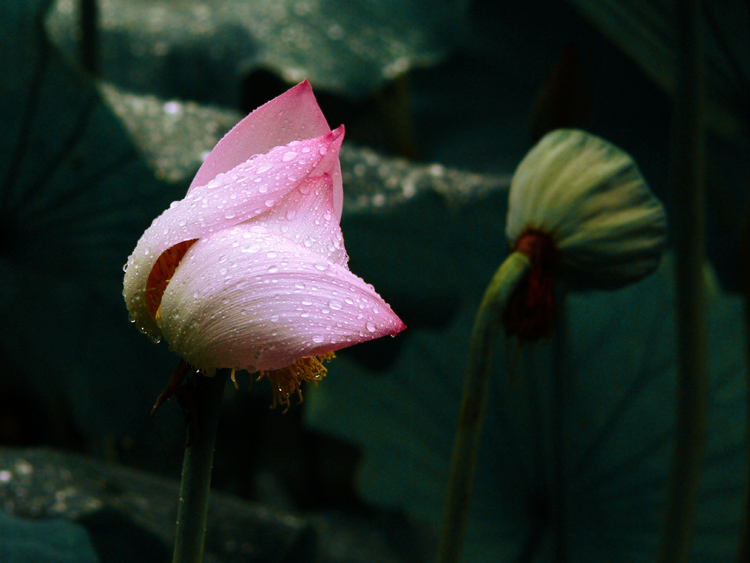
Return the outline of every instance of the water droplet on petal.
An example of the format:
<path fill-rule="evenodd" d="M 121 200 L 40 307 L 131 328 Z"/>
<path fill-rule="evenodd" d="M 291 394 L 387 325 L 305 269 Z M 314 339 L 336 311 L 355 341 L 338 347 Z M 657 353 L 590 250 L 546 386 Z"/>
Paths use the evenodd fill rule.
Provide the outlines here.
<path fill-rule="evenodd" d="M 313 338 L 312 338 L 315 343 L 321 343 L 324 341 L 324 337 L 321 335 L 314 335 Z"/>
<path fill-rule="evenodd" d="M 225 214 L 225 218 L 228 219 L 232 219 L 236 217 L 236 215 L 234 212 L 228 211 Z"/>
<path fill-rule="evenodd" d="M 292 220 L 295 216 L 296 215 L 296 211 L 291 209 L 287 211 L 286 216 L 288 220 Z"/>
<path fill-rule="evenodd" d="M 273 199 L 269 199 L 265 201 L 266 208 L 267 207 L 271 207 L 274 205 L 274 201 Z"/>
<path fill-rule="evenodd" d="M 261 174 L 266 172 L 272 168 L 272 165 L 270 164 L 265 164 L 261 166 L 256 170 L 256 173 Z"/>
<path fill-rule="evenodd" d="M 285 153 L 281 160 L 284 162 L 289 162 L 293 160 L 297 157 L 297 153 L 293 151 L 292 151 Z"/>
<path fill-rule="evenodd" d="M 279 319 L 279 315 L 274 315 L 270 317 L 270 320 L 273 322 L 277 322 Z"/>
<path fill-rule="evenodd" d="M 376 326 L 371 322 L 367 322 L 366 325 L 367 330 L 370 332 L 375 332 L 376 330 Z"/>
<path fill-rule="evenodd" d="M 268 272 L 272 274 L 277 273 L 279 270 L 279 268 L 275 266 L 272 266 L 268 268 Z"/>

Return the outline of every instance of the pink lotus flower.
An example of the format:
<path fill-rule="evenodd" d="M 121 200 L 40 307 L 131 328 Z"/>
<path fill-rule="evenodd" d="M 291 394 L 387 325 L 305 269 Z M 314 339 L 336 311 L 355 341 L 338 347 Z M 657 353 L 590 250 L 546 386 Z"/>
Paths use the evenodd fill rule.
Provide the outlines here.
<path fill-rule="evenodd" d="M 141 238 L 127 264 L 123 292 L 132 321 L 155 341 L 164 336 L 171 348 L 189 364 L 209 376 L 218 368 L 245 369 L 271 378 L 276 401 L 285 403 L 303 380 L 318 380 L 326 372 L 320 360 L 341 348 L 403 330 L 405 326 L 372 287 L 349 271 L 339 222 L 344 204 L 339 156 L 344 127 L 331 131 L 315 100 L 310 85 L 305 81 L 252 112 L 218 143 L 196 175 L 185 198 L 174 203 L 152 223 Z"/>

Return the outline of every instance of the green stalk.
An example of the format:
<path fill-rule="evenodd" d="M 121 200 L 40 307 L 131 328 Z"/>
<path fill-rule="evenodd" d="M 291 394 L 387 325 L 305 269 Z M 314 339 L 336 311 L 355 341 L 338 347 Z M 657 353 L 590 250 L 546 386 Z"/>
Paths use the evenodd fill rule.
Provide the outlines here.
<path fill-rule="evenodd" d="M 742 525 L 738 552 L 736 560 L 739 563 L 744 563 L 750 560 L 750 441 L 747 437 L 750 437 L 750 372 L 748 372 L 747 379 L 745 424 L 746 448 L 746 462 L 744 492 L 744 508 L 742 516 Z M 743 262 L 742 281 L 742 291 L 744 295 L 745 344 L 747 361 L 750 366 L 750 260 L 748 253 L 750 238 L 750 206 L 748 206 L 745 213 L 745 223 L 743 227 L 742 242 L 740 250 Z"/>
<path fill-rule="evenodd" d="M 685 0 L 675 3 L 678 28 L 678 52 L 671 148 L 671 198 L 674 211 L 672 218 L 677 294 L 677 324 L 679 383 L 676 445 L 667 500 L 659 560 L 663 562 L 687 562 L 690 551 L 690 536 L 695 513 L 695 500 L 698 487 L 704 437 L 705 415 L 706 359 L 705 285 L 702 270 L 705 254 L 704 227 L 704 189 L 705 159 L 702 111 L 703 85 L 701 9 L 700 0 Z"/>
<path fill-rule="evenodd" d="M 739 256 L 741 267 L 741 286 L 744 299 L 745 343 L 746 360 L 750 366 L 750 202 L 746 197 L 745 204 L 745 211 L 739 248 Z M 744 502 L 743 518 L 738 552 L 736 560 L 739 563 L 744 563 L 750 560 L 750 371 L 747 376 L 745 427 L 746 455 Z M 750 114 L 746 114 L 746 127 L 750 125 Z M 745 0 L 746 7 L 750 10 L 750 0 Z M 750 193 L 749 189 L 746 193 Z"/>
<path fill-rule="evenodd" d="M 750 202 L 746 202 L 744 221 L 742 228 L 741 241 L 739 247 L 739 254 L 741 262 L 741 275 L 742 291 L 744 299 L 743 307 L 744 311 L 745 347 L 746 361 L 750 366 Z M 744 492 L 744 508 L 742 516 L 742 525 L 738 553 L 736 560 L 739 563 L 744 563 L 750 559 L 750 440 L 746 437 L 750 437 L 750 371 L 747 376 L 745 427 L 746 445 L 746 462 Z"/>
<path fill-rule="evenodd" d="M 556 563 L 567 563 L 567 532 L 566 528 L 567 512 L 565 463 L 566 449 L 565 407 L 567 398 L 568 380 L 566 376 L 566 362 L 567 324 L 567 315 L 564 299 L 558 299 L 557 320 L 553 345 L 553 353 L 551 417 L 554 440 L 552 445 L 553 451 L 553 481 L 550 493 L 552 502 L 552 514 L 554 530 L 554 555 Z"/>
<path fill-rule="evenodd" d="M 491 280 L 478 311 L 472 333 L 459 418 L 454 443 L 444 512 L 436 561 L 440 563 L 454 563 L 459 561 L 468 514 L 484 414 L 486 409 L 492 364 L 492 358 L 498 335 L 502 329 L 502 313 L 513 291 L 524 278 L 531 265 L 529 259 L 522 253 L 514 252 L 504 261 Z"/>
<path fill-rule="evenodd" d="M 196 415 L 198 427 L 195 439 L 186 449 L 184 459 L 178 511 L 173 563 L 201 563 L 203 559 L 204 545 L 215 440 L 223 394 L 228 374 L 228 370 L 219 370 L 213 378 L 199 375 L 194 393 Z"/>

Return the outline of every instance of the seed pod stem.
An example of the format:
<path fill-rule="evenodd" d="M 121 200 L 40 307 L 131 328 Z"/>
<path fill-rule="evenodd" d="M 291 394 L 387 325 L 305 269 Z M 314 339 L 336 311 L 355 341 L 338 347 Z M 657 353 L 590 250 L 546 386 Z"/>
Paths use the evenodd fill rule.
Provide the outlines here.
<path fill-rule="evenodd" d="M 518 285 L 525 277 L 531 265 L 529 260 L 522 252 L 514 252 L 507 258 L 496 272 L 486 291 L 476 317 L 472 333 L 459 418 L 455 437 L 436 563 L 455 563 L 459 560 L 468 515 L 483 421 L 487 403 L 493 355 L 498 335 L 502 330 L 502 317 L 506 304 Z"/>

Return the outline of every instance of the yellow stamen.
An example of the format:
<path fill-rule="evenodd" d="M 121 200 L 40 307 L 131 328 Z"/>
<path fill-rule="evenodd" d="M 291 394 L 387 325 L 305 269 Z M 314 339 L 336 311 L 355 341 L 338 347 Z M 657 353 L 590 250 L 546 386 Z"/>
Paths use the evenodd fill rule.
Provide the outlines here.
<path fill-rule="evenodd" d="M 230 377 L 236 389 L 238 390 L 239 388 L 235 375 L 236 373 L 236 369 L 232 367 Z"/>
<path fill-rule="evenodd" d="M 273 399 L 271 408 L 275 408 L 279 404 L 285 405 L 284 413 L 288 410 L 290 403 L 290 396 L 296 393 L 299 398 L 299 402 L 302 402 L 303 398 L 300 386 L 304 382 L 312 381 L 316 384 L 326 375 L 327 369 L 322 362 L 331 360 L 334 356 L 333 351 L 319 356 L 301 358 L 289 366 L 276 370 L 260 371 L 257 380 L 267 376 L 272 385 Z"/>

